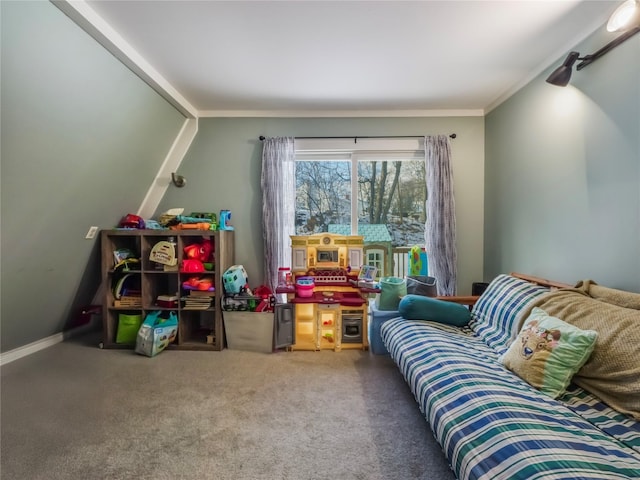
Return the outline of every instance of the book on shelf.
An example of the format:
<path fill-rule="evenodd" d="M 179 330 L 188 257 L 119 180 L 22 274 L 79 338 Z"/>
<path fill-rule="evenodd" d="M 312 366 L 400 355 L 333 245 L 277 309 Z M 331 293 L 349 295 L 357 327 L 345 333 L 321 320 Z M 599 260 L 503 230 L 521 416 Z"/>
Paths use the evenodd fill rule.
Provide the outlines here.
<path fill-rule="evenodd" d="M 184 309 L 195 310 L 204 310 L 210 308 L 212 303 L 212 298 L 208 296 L 194 296 L 188 295 L 181 298 L 184 303 Z"/>
<path fill-rule="evenodd" d="M 215 291 L 211 291 L 193 290 L 189 290 L 189 292 L 188 296 L 191 297 L 201 297 L 210 298 L 215 296 Z"/>

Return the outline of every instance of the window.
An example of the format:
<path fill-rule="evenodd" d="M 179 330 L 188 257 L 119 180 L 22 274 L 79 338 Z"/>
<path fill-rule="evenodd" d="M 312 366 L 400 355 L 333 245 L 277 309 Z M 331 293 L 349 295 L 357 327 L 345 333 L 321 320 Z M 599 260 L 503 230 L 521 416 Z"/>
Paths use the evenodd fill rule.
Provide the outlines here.
<path fill-rule="evenodd" d="M 387 276 L 387 273 L 385 267 L 385 251 L 381 248 L 370 248 L 365 250 L 365 264 L 376 267 L 377 271 L 377 277 Z"/>
<path fill-rule="evenodd" d="M 295 214 L 296 234 L 303 235 L 321 232 L 364 235 L 365 244 L 388 244 L 390 249 L 396 247 L 407 247 L 424 244 L 424 234 L 426 191 L 424 154 L 421 138 L 402 141 L 373 139 L 341 140 L 296 140 L 296 203 Z M 381 271 L 385 271 L 384 265 L 379 265 L 384 257 L 372 255 L 368 260 L 368 264 L 377 266 Z"/>
<path fill-rule="evenodd" d="M 295 220 L 297 234 L 308 234 L 328 231 L 328 224 L 342 224 L 351 225 L 351 196 L 352 192 L 351 179 L 351 161 L 337 160 L 320 155 L 316 158 L 296 161 L 296 197 Z"/>

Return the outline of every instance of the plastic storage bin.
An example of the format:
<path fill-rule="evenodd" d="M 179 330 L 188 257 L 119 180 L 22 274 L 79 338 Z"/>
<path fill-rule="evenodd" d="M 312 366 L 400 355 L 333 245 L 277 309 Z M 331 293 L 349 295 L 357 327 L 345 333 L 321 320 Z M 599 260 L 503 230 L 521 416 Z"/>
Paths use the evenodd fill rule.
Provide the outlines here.
<path fill-rule="evenodd" d="M 381 292 L 376 296 L 375 305 L 378 310 L 397 311 L 401 298 L 407 294 L 407 286 L 404 278 L 389 276 L 391 277 L 384 277 L 380 279 Z"/>
<path fill-rule="evenodd" d="M 120 313 L 118 317 L 118 323 L 116 339 L 116 343 L 123 344 L 135 344 L 136 342 L 137 335 L 143 320 L 141 314 L 132 314 Z"/>
<path fill-rule="evenodd" d="M 271 312 L 253 312 L 231 311 L 223 311 L 223 317 L 227 344 L 227 348 L 231 350 L 241 350 L 268 353 L 273 352 L 274 332 L 274 314 Z"/>
<path fill-rule="evenodd" d="M 370 352 L 376 355 L 390 355 L 381 338 L 380 332 L 382 324 L 386 321 L 393 318 L 399 317 L 400 315 L 398 311 L 382 311 L 376 308 L 375 303 L 371 301 L 369 311 L 370 318 L 368 324 L 368 331 Z"/>
<path fill-rule="evenodd" d="M 431 297 L 437 296 L 437 290 L 436 279 L 433 277 L 421 275 L 414 276 L 410 275 L 406 277 L 407 287 L 407 294 L 413 294 Z"/>

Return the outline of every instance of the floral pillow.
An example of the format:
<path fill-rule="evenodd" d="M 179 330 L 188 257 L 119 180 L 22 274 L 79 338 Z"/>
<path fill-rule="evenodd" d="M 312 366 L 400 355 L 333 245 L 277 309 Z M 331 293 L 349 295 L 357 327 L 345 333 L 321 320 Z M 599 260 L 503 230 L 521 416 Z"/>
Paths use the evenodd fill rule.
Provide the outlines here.
<path fill-rule="evenodd" d="M 512 371 L 530 384 L 553 398 L 557 398 L 565 391 L 573 376 L 584 364 L 592 353 L 598 333 L 592 330 L 582 330 L 559 319 L 548 315 L 544 310 L 534 307 L 515 340 L 501 359 L 506 368 Z"/>

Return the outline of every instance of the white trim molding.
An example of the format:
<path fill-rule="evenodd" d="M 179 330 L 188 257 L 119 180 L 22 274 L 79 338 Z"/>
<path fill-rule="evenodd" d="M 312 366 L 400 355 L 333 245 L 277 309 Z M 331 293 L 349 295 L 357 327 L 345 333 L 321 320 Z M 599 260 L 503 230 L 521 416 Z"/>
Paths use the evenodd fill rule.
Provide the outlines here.
<path fill-rule="evenodd" d="M 197 118 L 198 114 L 197 109 L 192 105 L 152 66 L 101 17 L 83 0 L 49 0 L 106 49 L 179 111 L 187 118 Z"/>
<path fill-rule="evenodd" d="M 394 117 L 473 117 L 484 116 L 484 110 L 480 109 L 462 109 L 458 110 L 325 110 L 223 110 L 204 110 L 199 112 L 199 116 L 203 118 L 247 117 L 252 118 L 343 118 L 364 118 L 369 117 L 376 118 L 381 117 L 385 118 Z"/>
<path fill-rule="evenodd" d="M 144 218 L 151 218 L 157 208 L 172 180 L 171 174 L 177 170 L 186 154 L 198 131 L 198 118 L 186 119 L 182 127 L 173 143 L 158 172 L 139 208 L 137 214 Z"/>
<path fill-rule="evenodd" d="M 64 333 L 58 333 L 39 340 L 7 352 L 0 353 L 0 366 L 3 366 L 9 363 L 49 347 L 61 342 L 64 340 Z"/>
<path fill-rule="evenodd" d="M 7 364 L 62 342 L 66 339 L 74 337 L 79 335 L 99 328 L 100 320 L 92 319 L 91 323 L 66 331 L 55 334 L 0 354 L 0 367 Z"/>
<path fill-rule="evenodd" d="M 383 156 L 388 159 L 395 152 L 400 153 L 400 158 L 407 159 L 419 151 L 424 151 L 424 137 L 419 136 L 407 138 L 380 137 L 372 138 L 362 138 L 356 136 L 347 138 L 306 138 L 296 139 L 295 144 L 296 157 L 305 155 L 303 154 L 309 154 L 320 153 L 326 159 L 326 154 L 337 153 L 347 153 L 350 155 L 357 152 L 367 152 L 372 153 L 372 156 Z M 353 140 L 357 138 L 357 142 Z"/>
<path fill-rule="evenodd" d="M 484 110 L 487 115 L 522 89 L 544 72 L 551 69 L 551 67 L 561 61 L 571 49 L 575 49 L 577 45 L 581 43 L 596 32 L 608 18 L 608 14 L 602 14 L 601 17 L 593 21 L 586 30 L 589 34 L 581 34 L 567 41 L 561 46 L 556 49 L 556 52 L 542 62 L 535 68 L 530 71 L 524 78 L 506 90 L 490 103 Z"/>

